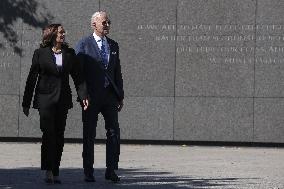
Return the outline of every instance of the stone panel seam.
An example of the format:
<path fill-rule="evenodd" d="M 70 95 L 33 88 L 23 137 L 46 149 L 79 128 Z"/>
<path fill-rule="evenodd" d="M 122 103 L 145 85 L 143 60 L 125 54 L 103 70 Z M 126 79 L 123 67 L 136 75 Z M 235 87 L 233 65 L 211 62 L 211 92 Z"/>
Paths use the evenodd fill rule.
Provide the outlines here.
<path fill-rule="evenodd" d="M 256 69 L 256 51 L 254 51 L 254 68 L 253 75 L 254 73 L 253 88 L 253 102 L 252 106 L 253 110 L 253 119 L 252 122 L 253 120 L 252 128 L 253 126 L 252 131 L 252 142 L 256 141 L 255 140 L 255 97 L 257 96 L 256 93 L 256 73 L 255 75 Z M 258 4 L 258 0 L 255 0 L 255 27 L 254 31 L 255 35 L 254 42 L 255 50 L 257 45 L 256 41 L 257 33 L 256 29 L 257 21 L 257 12 Z"/>
<path fill-rule="evenodd" d="M 20 134 L 20 118 L 21 102 L 21 81 L 22 65 L 22 55 L 20 56 L 19 65 L 19 79 L 18 92 L 17 97 L 18 95 L 18 113 L 17 111 L 18 116 L 17 116 L 18 118 L 17 122 L 18 126 L 17 135 L 18 139 L 20 137 L 19 132 Z M 23 33 L 23 21 L 22 19 L 21 30 L 21 35 L 20 39 L 21 43 L 20 46 L 22 50 Z"/>
<path fill-rule="evenodd" d="M 20 94 L 16 93 L 0 93 L 0 96 L 18 96 Z"/>
<path fill-rule="evenodd" d="M 18 97 L 20 95 L 16 94 L 0 94 L 0 96 L 14 96 Z"/>
<path fill-rule="evenodd" d="M 176 96 L 176 98 L 216 98 L 231 99 L 251 99 L 255 97 L 231 97 L 227 96 L 229 97 L 219 96 Z M 262 97 L 257 97 L 260 98 Z"/>
<path fill-rule="evenodd" d="M 234 99 L 232 98 L 239 99 L 243 99 L 241 98 L 246 99 L 284 99 L 284 97 L 240 97 L 224 96 L 176 96 L 174 97 L 179 97 L 184 98 L 182 97 L 193 98 L 223 98 L 226 99 L 224 98 L 232 99 L 230 98 Z"/>
<path fill-rule="evenodd" d="M 101 0 L 97 1 L 99 2 L 99 9 L 101 12 Z"/>
<path fill-rule="evenodd" d="M 125 98 L 171 98 L 180 97 L 197 98 L 246 98 L 263 99 L 284 99 L 284 97 L 282 96 L 259 96 L 251 97 L 233 96 L 200 96 L 190 95 L 186 96 L 176 95 L 174 96 L 125 96 Z M 18 96 L 19 94 L 6 93 L 2 93 L 0 96 Z M 76 98 L 78 96 L 76 95 L 72 95 L 72 97 Z M 23 94 L 20 94 L 20 96 L 23 96 Z"/>
<path fill-rule="evenodd" d="M 174 48 L 175 46 L 174 52 L 175 50 L 174 66 L 174 81 L 173 81 L 174 86 L 174 90 L 173 97 L 174 95 L 173 102 L 173 125 L 172 134 L 173 132 L 172 139 L 174 142 L 175 138 L 175 115 L 176 103 L 175 99 L 176 100 L 176 72 L 177 72 L 176 67 L 177 55 L 176 50 L 177 46 L 177 42 L 175 39 L 175 44 Z M 179 0 L 177 0 L 176 3 L 176 18 L 175 33 L 175 37 L 176 39 L 178 35 L 177 31 L 178 19 L 178 10 Z"/>

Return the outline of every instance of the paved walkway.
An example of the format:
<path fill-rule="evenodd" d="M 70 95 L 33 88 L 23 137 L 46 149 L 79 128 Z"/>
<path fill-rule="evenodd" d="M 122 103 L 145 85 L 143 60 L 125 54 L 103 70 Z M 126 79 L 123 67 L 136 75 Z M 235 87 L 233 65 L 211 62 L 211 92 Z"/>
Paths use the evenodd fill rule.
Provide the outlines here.
<path fill-rule="evenodd" d="M 211 188 L 236 188 L 273 189 L 284 188 L 284 148 L 223 147 L 178 146 L 146 145 L 121 145 L 121 154 L 120 169 L 118 172 L 123 180 L 118 184 L 113 184 L 104 180 L 105 149 L 105 145 L 95 145 L 95 171 L 96 183 L 87 183 L 83 182 L 82 157 L 81 159 L 82 144 L 65 144 L 62 160 L 61 177 L 63 184 L 46 186 L 42 179 L 45 173 L 39 169 L 40 163 L 40 143 L 0 143 L 0 189 L 38 189 L 42 188 L 85 189 L 115 189 L 119 188 L 124 189 L 184 189 L 192 188 L 196 189 Z"/>

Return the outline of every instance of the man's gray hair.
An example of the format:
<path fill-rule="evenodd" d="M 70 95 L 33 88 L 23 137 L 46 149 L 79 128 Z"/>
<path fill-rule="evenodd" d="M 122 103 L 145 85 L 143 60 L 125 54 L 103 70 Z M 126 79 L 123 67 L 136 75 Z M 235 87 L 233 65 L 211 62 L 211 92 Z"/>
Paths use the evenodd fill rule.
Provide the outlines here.
<path fill-rule="evenodd" d="M 93 26 L 93 24 L 96 20 L 96 19 L 104 14 L 106 15 L 106 12 L 104 11 L 98 11 L 94 13 L 91 18 L 91 26 Z"/>

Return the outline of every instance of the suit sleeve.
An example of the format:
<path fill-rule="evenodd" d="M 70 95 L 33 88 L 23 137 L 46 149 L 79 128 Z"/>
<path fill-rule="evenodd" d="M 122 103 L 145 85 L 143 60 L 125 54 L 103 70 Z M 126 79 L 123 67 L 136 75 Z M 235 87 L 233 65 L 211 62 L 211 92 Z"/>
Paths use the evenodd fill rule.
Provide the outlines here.
<path fill-rule="evenodd" d="M 83 75 L 83 70 L 82 63 L 81 63 L 76 55 L 74 50 L 72 48 L 72 53 L 74 58 L 73 59 L 73 63 L 72 68 L 70 73 L 73 80 L 76 88 L 77 94 L 80 100 L 86 99 L 87 97 L 87 90 L 85 81 Z"/>
<path fill-rule="evenodd" d="M 24 107 L 30 108 L 31 103 L 35 87 L 35 85 L 36 85 L 39 73 L 39 54 L 38 50 L 39 49 L 35 50 L 33 55 L 31 68 L 30 69 L 27 79 L 24 93 L 22 105 Z"/>
<path fill-rule="evenodd" d="M 84 43 L 85 44 L 83 40 L 82 40 L 77 43 L 79 44 L 77 44 L 75 49 L 76 59 L 79 62 L 80 66 L 80 70 L 82 74 L 82 76 L 85 72 L 84 68 L 85 56 L 85 52 L 84 48 L 85 50 L 84 45 L 85 47 Z"/>
<path fill-rule="evenodd" d="M 124 98 L 123 82 L 121 68 L 119 53 L 119 47 L 117 44 L 117 56 L 118 58 L 115 71 L 115 82 L 117 86 L 120 91 L 120 98 L 122 98 L 118 100 L 123 100 Z"/>

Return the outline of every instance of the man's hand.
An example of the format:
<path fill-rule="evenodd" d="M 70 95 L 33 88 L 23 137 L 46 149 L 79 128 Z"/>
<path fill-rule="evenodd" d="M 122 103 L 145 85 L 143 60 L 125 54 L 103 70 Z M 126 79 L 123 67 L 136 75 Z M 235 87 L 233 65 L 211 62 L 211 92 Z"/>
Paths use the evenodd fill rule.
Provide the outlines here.
<path fill-rule="evenodd" d="M 124 104 L 122 99 L 121 101 L 118 102 L 118 111 L 120 112 L 122 109 Z"/>
<path fill-rule="evenodd" d="M 29 112 L 29 108 L 27 107 L 23 107 L 23 112 L 28 118 Z"/>
<path fill-rule="evenodd" d="M 89 106 L 89 102 L 88 99 L 85 99 L 81 102 L 83 102 L 83 107 L 84 111 L 87 110 L 88 106 Z"/>

